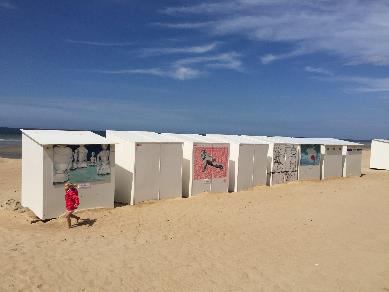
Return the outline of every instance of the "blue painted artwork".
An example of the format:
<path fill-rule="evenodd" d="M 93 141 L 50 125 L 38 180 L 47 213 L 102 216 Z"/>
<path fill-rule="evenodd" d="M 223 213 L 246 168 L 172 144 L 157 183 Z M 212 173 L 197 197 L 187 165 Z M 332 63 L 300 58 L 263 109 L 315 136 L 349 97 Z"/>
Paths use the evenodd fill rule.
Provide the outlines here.
<path fill-rule="evenodd" d="M 301 152 L 300 165 L 304 166 L 305 165 L 320 165 L 320 145 L 301 145 Z"/>

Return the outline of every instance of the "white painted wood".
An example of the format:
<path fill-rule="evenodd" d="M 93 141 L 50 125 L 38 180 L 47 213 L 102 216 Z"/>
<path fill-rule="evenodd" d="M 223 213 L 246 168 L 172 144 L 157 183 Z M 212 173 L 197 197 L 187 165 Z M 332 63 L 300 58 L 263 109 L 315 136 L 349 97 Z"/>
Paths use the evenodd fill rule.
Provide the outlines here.
<path fill-rule="evenodd" d="M 336 145 L 327 145 L 325 148 L 325 155 L 323 163 L 324 165 L 324 178 L 337 177 L 342 177 L 343 175 L 343 163 L 342 146 Z"/>
<path fill-rule="evenodd" d="M 389 170 L 389 140 L 379 139 L 373 139 L 371 145 L 370 167 L 370 168 L 377 169 L 384 169 Z"/>
<path fill-rule="evenodd" d="M 264 185 L 266 185 L 267 181 L 267 165 L 268 161 L 267 157 L 268 149 L 268 145 L 264 144 L 255 144 L 254 147 L 254 153 L 253 182 L 253 186 Z"/>
<path fill-rule="evenodd" d="M 195 148 L 199 146 L 208 148 L 211 148 L 215 141 L 206 137 L 201 135 L 191 134 L 183 134 L 165 133 L 160 134 L 166 136 L 177 141 L 184 143 L 183 150 L 183 196 L 188 197 L 198 194 L 202 192 L 215 192 L 228 191 L 229 179 L 228 172 L 225 178 L 221 179 L 216 179 L 214 186 L 213 183 L 214 181 L 211 176 L 203 179 L 194 179 L 194 165 L 195 161 L 194 157 L 195 153 Z M 220 143 L 223 147 L 227 147 L 229 152 L 229 143 Z"/>
<path fill-rule="evenodd" d="M 183 173 L 182 169 L 183 161 L 183 143 L 156 133 L 140 131 L 118 131 L 106 130 L 107 137 L 119 144 L 121 149 L 120 156 L 117 156 L 117 161 L 122 171 L 120 175 L 121 182 L 118 183 L 117 196 L 116 200 L 121 200 L 121 202 L 134 204 L 147 200 L 151 200 L 175 197 L 181 197 L 183 189 L 182 178 Z M 145 151 L 138 151 L 142 146 Z M 120 146 L 127 145 L 123 147 Z"/>
<path fill-rule="evenodd" d="M 43 149 L 41 145 L 32 140 L 23 133 L 22 136 L 22 179 L 21 202 L 22 206 L 28 208 L 34 212 L 37 217 L 43 218 Z"/>
<path fill-rule="evenodd" d="M 41 145 L 75 145 L 108 144 L 106 138 L 105 138 L 90 131 L 76 131 L 54 130 L 27 130 L 21 129 L 22 133 L 23 133 L 32 140 Z"/>
<path fill-rule="evenodd" d="M 137 143 L 135 147 L 135 155 L 136 159 L 135 163 L 134 186 L 134 193 L 133 202 L 134 204 L 145 201 L 150 200 L 159 200 L 159 173 L 160 151 L 160 143 Z"/>
<path fill-rule="evenodd" d="M 65 193 L 63 184 L 53 184 L 53 145 L 57 145 L 59 141 L 58 135 L 63 134 L 65 138 L 61 141 L 68 143 L 62 145 L 75 145 L 80 142 L 86 145 L 91 144 L 110 144 L 109 141 L 102 137 L 96 138 L 93 133 L 82 131 L 82 136 L 76 131 L 57 131 L 35 130 L 32 139 L 29 135 L 31 131 L 22 131 L 22 205 L 29 208 L 41 219 L 47 219 L 57 217 L 65 212 L 65 204 L 64 197 Z M 110 151 L 111 180 L 108 182 L 90 182 L 90 188 L 79 189 L 80 204 L 79 209 L 100 208 L 98 207 L 111 208 L 114 206 L 115 164 L 115 146 L 111 143 Z M 53 133 L 53 140 L 49 139 Z M 71 139 L 74 134 L 74 140 Z"/>
<path fill-rule="evenodd" d="M 361 176 L 362 162 L 362 147 L 358 146 L 347 146 L 347 151 L 345 165 L 346 163 L 346 171 L 345 175 L 348 176 Z"/>
<path fill-rule="evenodd" d="M 238 171 L 237 186 L 236 191 L 246 190 L 249 188 L 253 187 L 254 162 L 254 145 L 252 144 L 242 144 L 240 145 L 239 156 L 239 164 Z"/>
<path fill-rule="evenodd" d="M 228 192 L 229 180 L 229 174 L 228 169 L 226 175 L 226 176 L 221 178 L 213 176 L 212 175 L 212 180 L 211 191 L 214 192 Z M 228 153 L 227 154 L 226 165 L 224 165 L 224 169 L 229 167 L 228 162 L 229 164 L 229 144 L 225 143 L 214 143 L 213 142 L 212 147 L 213 153 L 218 148 L 227 148 Z M 216 156 L 214 153 L 211 154 L 215 157 Z"/>
<path fill-rule="evenodd" d="M 160 174 L 159 181 L 160 179 L 159 199 L 171 198 L 178 197 L 182 196 L 182 144 L 165 144 L 161 143 L 160 146 Z"/>
<path fill-rule="evenodd" d="M 248 136 L 227 135 L 217 134 L 208 134 L 205 136 L 220 142 L 226 142 L 230 144 L 229 175 L 229 191 L 238 191 L 238 189 L 246 189 L 253 186 L 267 183 L 267 171 L 268 157 L 267 159 L 269 144 L 270 143 L 254 140 Z M 258 149 L 255 151 L 251 151 L 252 155 L 251 160 L 247 157 L 243 159 L 240 158 L 240 151 L 241 147 L 246 148 L 249 146 L 247 145 L 252 145 L 253 149 Z M 239 179 L 246 181 L 246 187 L 239 187 Z M 242 160 L 252 161 L 248 167 L 245 166 L 247 163 Z M 242 170 L 242 173 L 239 171 Z M 251 181 L 251 183 L 247 182 Z"/>
<path fill-rule="evenodd" d="M 62 184 L 53 184 L 53 145 L 45 145 L 43 151 L 43 170 L 44 168 L 43 177 L 43 219 L 57 217 L 65 212 L 64 187 Z M 111 182 L 90 182 L 90 188 L 84 189 L 79 189 L 79 194 L 80 204 L 78 209 L 103 208 L 114 208 L 114 196 L 115 174 L 115 154 L 114 150 L 115 146 L 111 145 L 110 149 Z"/>

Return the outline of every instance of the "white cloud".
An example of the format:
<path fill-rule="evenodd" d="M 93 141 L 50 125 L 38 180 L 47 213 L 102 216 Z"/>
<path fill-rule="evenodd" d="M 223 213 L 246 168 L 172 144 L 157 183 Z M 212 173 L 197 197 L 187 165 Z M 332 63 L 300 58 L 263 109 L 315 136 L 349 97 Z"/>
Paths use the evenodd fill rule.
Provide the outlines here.
<path fill-rule="evenodd" d="M 204 29 L 209 33 L 215 35 L 242 35 L 250 39 L 259 41 L 282 42 L 291 44 L 310 52 L 326 52 L 342 57 L 349 64 L 362 64 L 389 65 L 389 1 L 385 0 L 366 1 L 362 0 L 347 0 L 341 1 L 329 0 L 311 1 L 307 0 L 277 1 L 251 0 L 232 0 L 228 2 L 220 1 L 184 7 L 168 7 L 162 12 L 178 16 L 184 16 L 189 13 L 213 18 L 212 22 L 199 21 L 182 23 L 178 22 L 164 24 L 173 28 Z M 270 51 L 269 55 L 264 57 L 264 61 L 272 61 L 280 59 Z"/>
<path fill-rule="evenodd" d="M 191 68 L 183 66 L 174 66 L 168 69 L 160 68 L 150 68 L 132 69 L 110 70 L 89 70 L 92 72 L 106 74 L 115 74 L 119 75 L 128 74 L 134 74 L 149 75 L 161 77 L 167 77 L 179 80 L 184 80 L 193 79 L 198 77 L 203 73 L 196 69 Z"/>
<path fill-rule="evenodd" d="M 80 40 L 66 39 L 65 42 L 70 43 L 83 45 L 94 46 L 108 47 L 123 46 L 129 46 L 133 44 L 134 43 L 128 42 L 102 42 L 90 41 Z"/>
<path fill-rule="evenodd" d="M 153 25 L 166 27 L 171 28 L 184 29 L 188 29 L 205 28 L 215 22 L 206 22 L 188 23 L 166 23 L 156 22 L 154 23 L 150 23 Z"/>
<path fill-rule="evenodd" d="M 206 67 L 211 68 L 221 68 L 239 71 L 242 71 L 242 64 L 239 58 L 241 55 L 235 52 L 229 52 L 225 53 L 222 53 L 214 55 L 207 56 L 203 56 L 191 57 L 180 59 L 174 63 L 179 66 L 186 65 L 201 64 Z"/>
<path fill-rule="evenodd" d="M 297 56 L 303 55 L 303 54 L 307 53 L 307 51 L 303 49 L 297 49 L 290 52 L 285 53 L 281 54 L 267 54 L 263 56 L 260 57 L 262 64 L 269 64 L 275 61 L 291 58 Z"/>
<path fill-rule="evenodd" d="M 172 78 L 178 80 L 186 80 L 198 78 L 207 74 L 209 70 L 222 69 L 232 70 L 242 72 L 243 70 L 242 63 L 240 60 L 241 55 L 235 52 L 229 52 L 212 55 L 206 55 L 177 59 L 167 66 L 162 67 L 144 68 L 133 68 L 113 70 L 87 70 L 88 72 L 92 72 L 104 74 L 114 74 L 118 75 L 131 74 L 140 74 Z"/>
<path fill-rule="evenodd" d="M 349 87 L 349 91 L 365 93 L 378 93 L 389 92 L 389 78 L 376 78 L 358 77 L 344 76 L 340 76 L 335 78 L 336 81 L 344 82 L 353 84 L 357 85 L 350 88 Z"/>
<path fill-rule="evenodd" d="M 207 44 L 198 46 L 180 47 L 173 47 L 151 48 L 146 48 L 142 50 L 142 54 L 146 56 L 158 55 L 175 54 L 199 54 L 206 53 L 213 50 L 217 47 L 217 42 Z"/>
<path fill-rule="evenodd" d="M 174 15 L 181 14 L 201 14 L 214 13 L 216 12 L 222 14 L 230 13 L 234 13 L 238 11 L 243 11 L 247 8 L 258 8 L 262 6 L 272 4 L 276 4 L 288 2 L 288 0 L 237 0 L 233 1 L 216 1 L 212 3 L 202 3 L 197 5 L 191 6 L 168 7 L 159 11 L 166 14 Z"/>
<path fill-rule="evenodd" d="M 330 71 L 319 67 L 315 67 L 307 66 L 303 69 L 307 72 L 318 74 L 330 76 L 331 76 L 334 74 Z"/>
<path fill-rule="evenodd" d="M 178 67 L 171 73 L 173 78 L 181 80 L 184 80 L 196 78 L 201 74 L 201 72 L 195 69 L 190 68 L 186 67 Z"/>
<path fill-rule="evenodd" d="M 319 80 L 327 82 L 334 82 L 341 83 L 343 88 L 344 92 L 353 94 L 357 93 L 361 94 L 378 93 L 384 93 L 389 92 L 389 77 L 368 77 L 360 76 L 340 75 L 336 75 L 330 71 L 320 68 L 311 67 L 307 66 L 309 67 L 305 67 L 305 71 L 315 73 L 322 76 L 316 78 Z M 376 97 L 376 95 L 371 95 Z"/>

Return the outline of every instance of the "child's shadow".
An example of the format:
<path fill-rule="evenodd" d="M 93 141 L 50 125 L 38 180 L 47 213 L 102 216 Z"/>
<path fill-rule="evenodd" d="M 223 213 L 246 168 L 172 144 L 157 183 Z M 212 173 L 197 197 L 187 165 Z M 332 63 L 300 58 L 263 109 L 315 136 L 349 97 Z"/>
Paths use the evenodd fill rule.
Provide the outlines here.
<path fill-rule="evenodd" d="M 94 224 L 97 220 L 98 219 L 91 219 L 87 218 L 85 219 L 80 219 L 74 226 L 74 227 L 79 226 L 83 226 L 87 225 L 89 227 L 93 226 Z"/>

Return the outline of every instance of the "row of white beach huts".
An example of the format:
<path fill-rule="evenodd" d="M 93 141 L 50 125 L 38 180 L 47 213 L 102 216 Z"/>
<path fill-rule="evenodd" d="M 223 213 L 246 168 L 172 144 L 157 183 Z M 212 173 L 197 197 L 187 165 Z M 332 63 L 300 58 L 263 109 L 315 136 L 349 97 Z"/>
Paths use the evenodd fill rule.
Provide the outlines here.
<path fill-rule="evenodd" d="M 248 189 L 259 185 L 272 185 L 301 180 L 320 180 L 332 177 L 360 176 L 363 144 L 329 138 L 300 138 L 209 134 L 205 135 L 187 134 L 160 133 L 137 131 L 116 131 L 106 130 L 106 138 L 87 131 L 35 130 L 22 130 L 22 205 L 29 208 L 41 219 L 55 218 L 64 212 L 64 195 L 63 182 L 69 181 L 80 184 L 80 208 L 114 207 L 114 202 L 136 204 L 144 201 L 180 197 L 189 197 L 204 192 L 235 192 Z"/>

